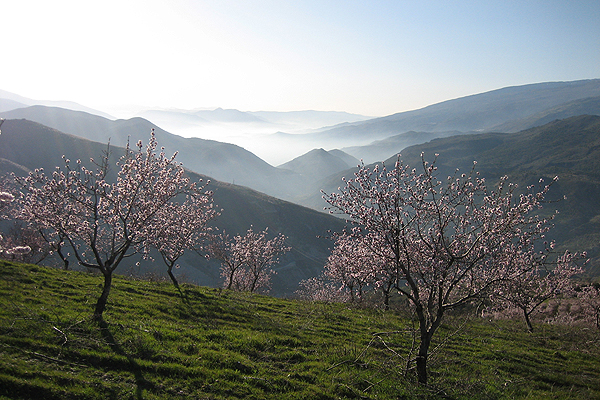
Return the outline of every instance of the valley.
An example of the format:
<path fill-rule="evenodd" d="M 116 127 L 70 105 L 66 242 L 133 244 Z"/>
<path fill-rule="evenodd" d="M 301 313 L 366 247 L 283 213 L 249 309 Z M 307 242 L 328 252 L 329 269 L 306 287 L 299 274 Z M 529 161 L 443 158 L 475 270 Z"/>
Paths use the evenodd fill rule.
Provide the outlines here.
<path fill-rule="evenodd" d="M 560 179 L 551 194 L 556 200 L 566 198 L 550 206 L 559 210 L 555 238 L 563 247 L 576 251 L 587 251 L 593 259 L 587 268 L 592 277 L 599 275 L 600 231 L 600 168 L 597 164 L 600 157 L 600 79 L 571 82 L 553 82 L 506 88 L 447 101 L 420 109 L 378 118 L 331 112 L 244 112 L 236 110 L 149 110 L 129 119 L 113 119 L 107 114 L 68 103 L 39 103 L 0 91 L 0 117 L 5 119 L 0 137 L 1 172 L 22 174 L 36 168 L 51 170 L 62 163 L 62 157 L 86 160 L 99 157 L 109 142 L 115 162 L 125 146 L 146 139 L 153 128 L 159 143 L 169 155 L 177 152 L 177 158 L 192 176 L 211 180 L 216 204 L 224 210 L 218 223 L 233 234 L 252 227 L 286 233 L 293 249 L 280 264 L 272 293 L 286 296 L 294 291 L 299 281 L 318 274 L 327 258 L 331 243 L 326 237 L 329 230 L 338 231 L 344 226 L 344 220 L 324 214 L 321 190 L 331 193 L 340 186 L 342 177 L 350 177 L 360 162 L 392 164 L 400 152 L 403 161 L 411 165 L 418 163 L 422 151 L 428 159 L 440 153 L 438 164 L 448 175 L 456 168 L 467 171 L 476 160 L 477 170 L 491 182 L 504 175 L 523 186 L 558 175 Z M 180 272 L 192 282 L 212 286 L 219 285 L 218 267 L 195 255 L 186 255 Z M 286 161 L 273 165 L 240 144 L 251 143 L 270 159 L 289 155 Z M 213 138 L 185 137 L 175 132 L 192 132 L 196 127 L 198 136 L 212 130 Z M 224 128 L 236 135 L 223 135 L 224 139 L 240 138 L 238 143 L 214 140 Z M 158 272 L 151 264 L 135 272 Z M 287 127 L 289 132 L 272 132 Z"/>

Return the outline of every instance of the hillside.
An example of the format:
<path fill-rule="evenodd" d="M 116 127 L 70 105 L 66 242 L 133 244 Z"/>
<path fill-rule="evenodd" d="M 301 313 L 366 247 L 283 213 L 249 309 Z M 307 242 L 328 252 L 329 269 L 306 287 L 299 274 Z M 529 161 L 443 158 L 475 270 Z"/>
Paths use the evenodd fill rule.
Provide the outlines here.
<path fill-rule="evenodd" d="M 600 79 L 566 82 L 550 82 L 510 87 L 450 100 L 428 106 L 417 110 L 402 112 L 387 116 L 349 124 L 345 124 L 305 135 L 305 140 L 321 142 L 321 146 L 339 147 L 360 146 L 367 145 L 372 142 L 411 131 L 437 133 L 433 136 L 445 136 L 443 132 L 459 131 L 464 132 L 498 130 L 497 127 L 525 119 L 538 114 L 551 114 L 553 109 L 570 102 L 600 96 Z M 564 118 L 582 114 L 574 107 L 569 111 L 555 118 Z M 531 123 L 543 124 L 549 122 L 538 116 L 538 122 L 534 118 Z M 421 143 L 432 139 L 429 134 Z M 360 154 L 351 153 L 358 158 L 364 157 Z M 515 124 L 514 129 L 523 126 Z M 535 126 L 529 125 L 517 130 Z M 398 152 L 403 149 L 393 149 Z"/>
<path fill-rule="evenodd" d="M 212 180 L 210 187 L 214 192 L 214 201 L 224 212 L 214 224 L 232 234 L 243 233 L 252 226 L 258 231 L 268 227 L 272 234 L 280 232 L 289 237 L 288 244 L 294 249 L 284 257 L 277 269 L 278 273 L 274 278 L 272 294 L 287 295 L 296 290 L 298 281 L 317 275 L 321 270 L 329 254 L 330 241 L 318 237 L 327 236 L 328 230 L 338 230 L 342 228 L 343 221 L 325 214 L 294 204 L 274 198 L 247 188 Z M 95 142 L 61 132 L 28 120 L 6 120 L 2 126 L 2 133 L 0 137 L 0 158 L 11 161 L 2 164 L 3 168 L 20 173 L 37 168 L 43 168 L 47 171 L 52 171 L 58 165 L 64 165 L 62 155 L 72 160 L 80 159 L 91 168 L 90 158 L 98 159 L 107 148 L 105 143 Z M 210 263 L 194 253 L 186 256 L 181 260 L 179 274 L 185 280 L 209 286 L 219 286 L 220 280 L 218 263 Z M 142 274 L 153 272 L 162 273 L 164 269 L 161 263 L 145 262 L 136 273 Z M 124 149 L 113 146 L 111 152 L 113 165 L 123 153 Z M 189 171 L 192 179 L 207 178 Z M 125 265 L 116 272 L 125 274 L 129 269 Z"/>
<path fill-rule="evenodd" d="M 278 168 L 290 170 L 306 177 L 312 180 L 333 174 L 337 172 L 345 170 L 356 165 L 353 161 L 351 165 L 347 160 L 353 159 L 347 154 L 344 156 L 343 152 L 338 150 L 338 153 L 329 152 L 321 148 L 322 149 L 315 149 L 284 164 L 278 166 Z"/>
<path fill-rule="evenodd" d="M 178 160 L 191 170 L 200 174 L 208 175 L 218 180 L 245 186 L 279 198 L 288 199 L 293 198 L 298 190 L 303 188 L 305 184 L 303 178 L 286 170 L 277 169 L 241 147 L 231 144 L 196 138 L 184 138 L 167 132 L 142 118 L 136 118 L 115 121 L 91 114 L 54 107 L 33 106 L 0 113 L 0 117 L 8 119 L 25 119 L 39 123 L 66 133 L 102 143 L 110 142 L 116 146 L 125 147 L 128 142 L 135 144 L 139 140 L 147 140 L 153 127 L 160 144 L 170 153 L 178 152 Z"/>
<path fill-rule="evenodd" d="M 379 140 L 374 141 L 368 145 L 360 146 L 344 147 L 341 150 L 361 159 L 367 164 L 384 160 L 395 154 L 397 154 L 407 147 L 427 142 L 437 138 L 446 137 L 462 134 L 465 132 L 454 131 L 446 132 L 420 132 L 410 131 Z"/>
<path fill-rule="evenodd" d="M 600 374 L 598 332 L 581 326 L 549 325 L 536 321 L 539 330 L 534 334 L 526 333 L 521 321 L 451 318 L 442 326 L 434 345 L 441 345 L 431 361 L 431 384 L 420 388 L 404 370 L 411 345 L 410 322 L 403 313 L 282 299 L 183 285 L 184 297 L 180 296 L 171 284 L 116 278 L 104 319 L 98 323 L 91 320 L 91 304 L 98 293 L 101 278 L 90 274 L 0 261 L 0 396 L 4 399 L 208 399 L 407 399 L 591 399 L 600 397 Z"/>
<path fill-rule="evenodd" d="M 490 131 L 514 133 L 519 131 L 528 129 L 546 124 L 558 119 L 563 119 L 580 115 L 600 115 L 600 96 L 596 96 L 577 100 L 561 104 L 555 107 L 550 108 L 538 113 L 533 114 L 525 118 L 515 120 L 498 125 L 490 129 Z"/>
<path fill-rule="evenodd" d="M 52 107 L 59 107 L 76 111 L 82 111 L 91 114 L 100 116 L 111 119 L 115 119 L 114 117 L 104 112 L 88 107 L 82 105 L 75 102 L 69 101 L 41 100 L 37 100 L 28 98 L 0 89 L 0 111 L 6 111 L 27 106 L 40 105 Z M 5 105 L 9 105 L 9 107 L 2 107 Z"/>

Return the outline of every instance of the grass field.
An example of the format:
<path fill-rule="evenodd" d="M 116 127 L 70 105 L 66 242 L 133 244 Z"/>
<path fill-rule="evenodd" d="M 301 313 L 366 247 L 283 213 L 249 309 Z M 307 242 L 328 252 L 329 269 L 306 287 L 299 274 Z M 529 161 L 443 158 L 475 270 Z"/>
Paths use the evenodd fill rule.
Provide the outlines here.
<path fill-rule="evenodd" d="M 600 399 L 600 355 L 598 331 L 591 328 L 538 324 L 533 334 L 528 334 L 521 321 L 490 321 L 477 318 L 465 322 L 461 317 L 450 318 L 442 327 L 434 345 L 441 345 L 430 361 L 430 386 L 417 386 L 411 370 L 406 371 L 406 361 L 412 342 L 411 321 L 400 312 L 353 308 L 342 304 L 326 304 L 283 299 L 188 285 L 182 285 L 183 297 L 171 284 L 116 277 L 103 321 L 95 323 L 91 317 L 94 303 L 100 292 L 101 278 L 90 274 L 0 261 L 0 399 L 443 399 Z"/>

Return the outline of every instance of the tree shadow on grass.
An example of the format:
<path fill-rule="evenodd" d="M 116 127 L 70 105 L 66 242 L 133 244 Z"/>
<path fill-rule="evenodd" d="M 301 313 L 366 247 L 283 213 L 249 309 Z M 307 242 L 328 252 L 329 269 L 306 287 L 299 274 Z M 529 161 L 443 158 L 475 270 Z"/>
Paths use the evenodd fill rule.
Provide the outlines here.
<path fill-rule="evenodd" d="M 107 322 L 100 316 L 98 322 L 101 334 L 114 353 L 124 357 L 127 359 L 129 366 L 128 370 L 134 373 L 136 384 L 136 399 L 143 399 L 143 389 L 151 389 L 155 386 L 144 378 L 141 368 L 135 359 L 125 351 L 119 343 L 115 339 Z M 127 369 L 127 367 L 123 367 L 123 369 Z"/>

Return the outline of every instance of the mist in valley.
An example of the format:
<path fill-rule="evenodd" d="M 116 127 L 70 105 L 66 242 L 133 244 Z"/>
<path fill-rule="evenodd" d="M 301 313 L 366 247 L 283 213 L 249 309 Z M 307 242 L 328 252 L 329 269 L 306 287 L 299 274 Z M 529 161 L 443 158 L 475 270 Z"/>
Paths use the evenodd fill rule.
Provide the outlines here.
<path fill-rule="evenodd" d="M 370 143 L 371 138 L 354 138 L 346 140 L 342 138 L 320 138 L 319 133 L 337 126 L 368 120 L 373 117 L 334 111 L 302 111 L 280 112 L 267 111 L 247 112 L 230 109 L 217 108 L 210 110 L 179 110 L 175 109 L 165 110 L 158 109 L 139 111 L 134 115 L 147 119 L 168 132 L 187 138 L 199 138 L 238 145 L 251 152 L 273 166 L 278 166 L 319 147 L 329 150 L 350 146 L 362 146 Z"/>

